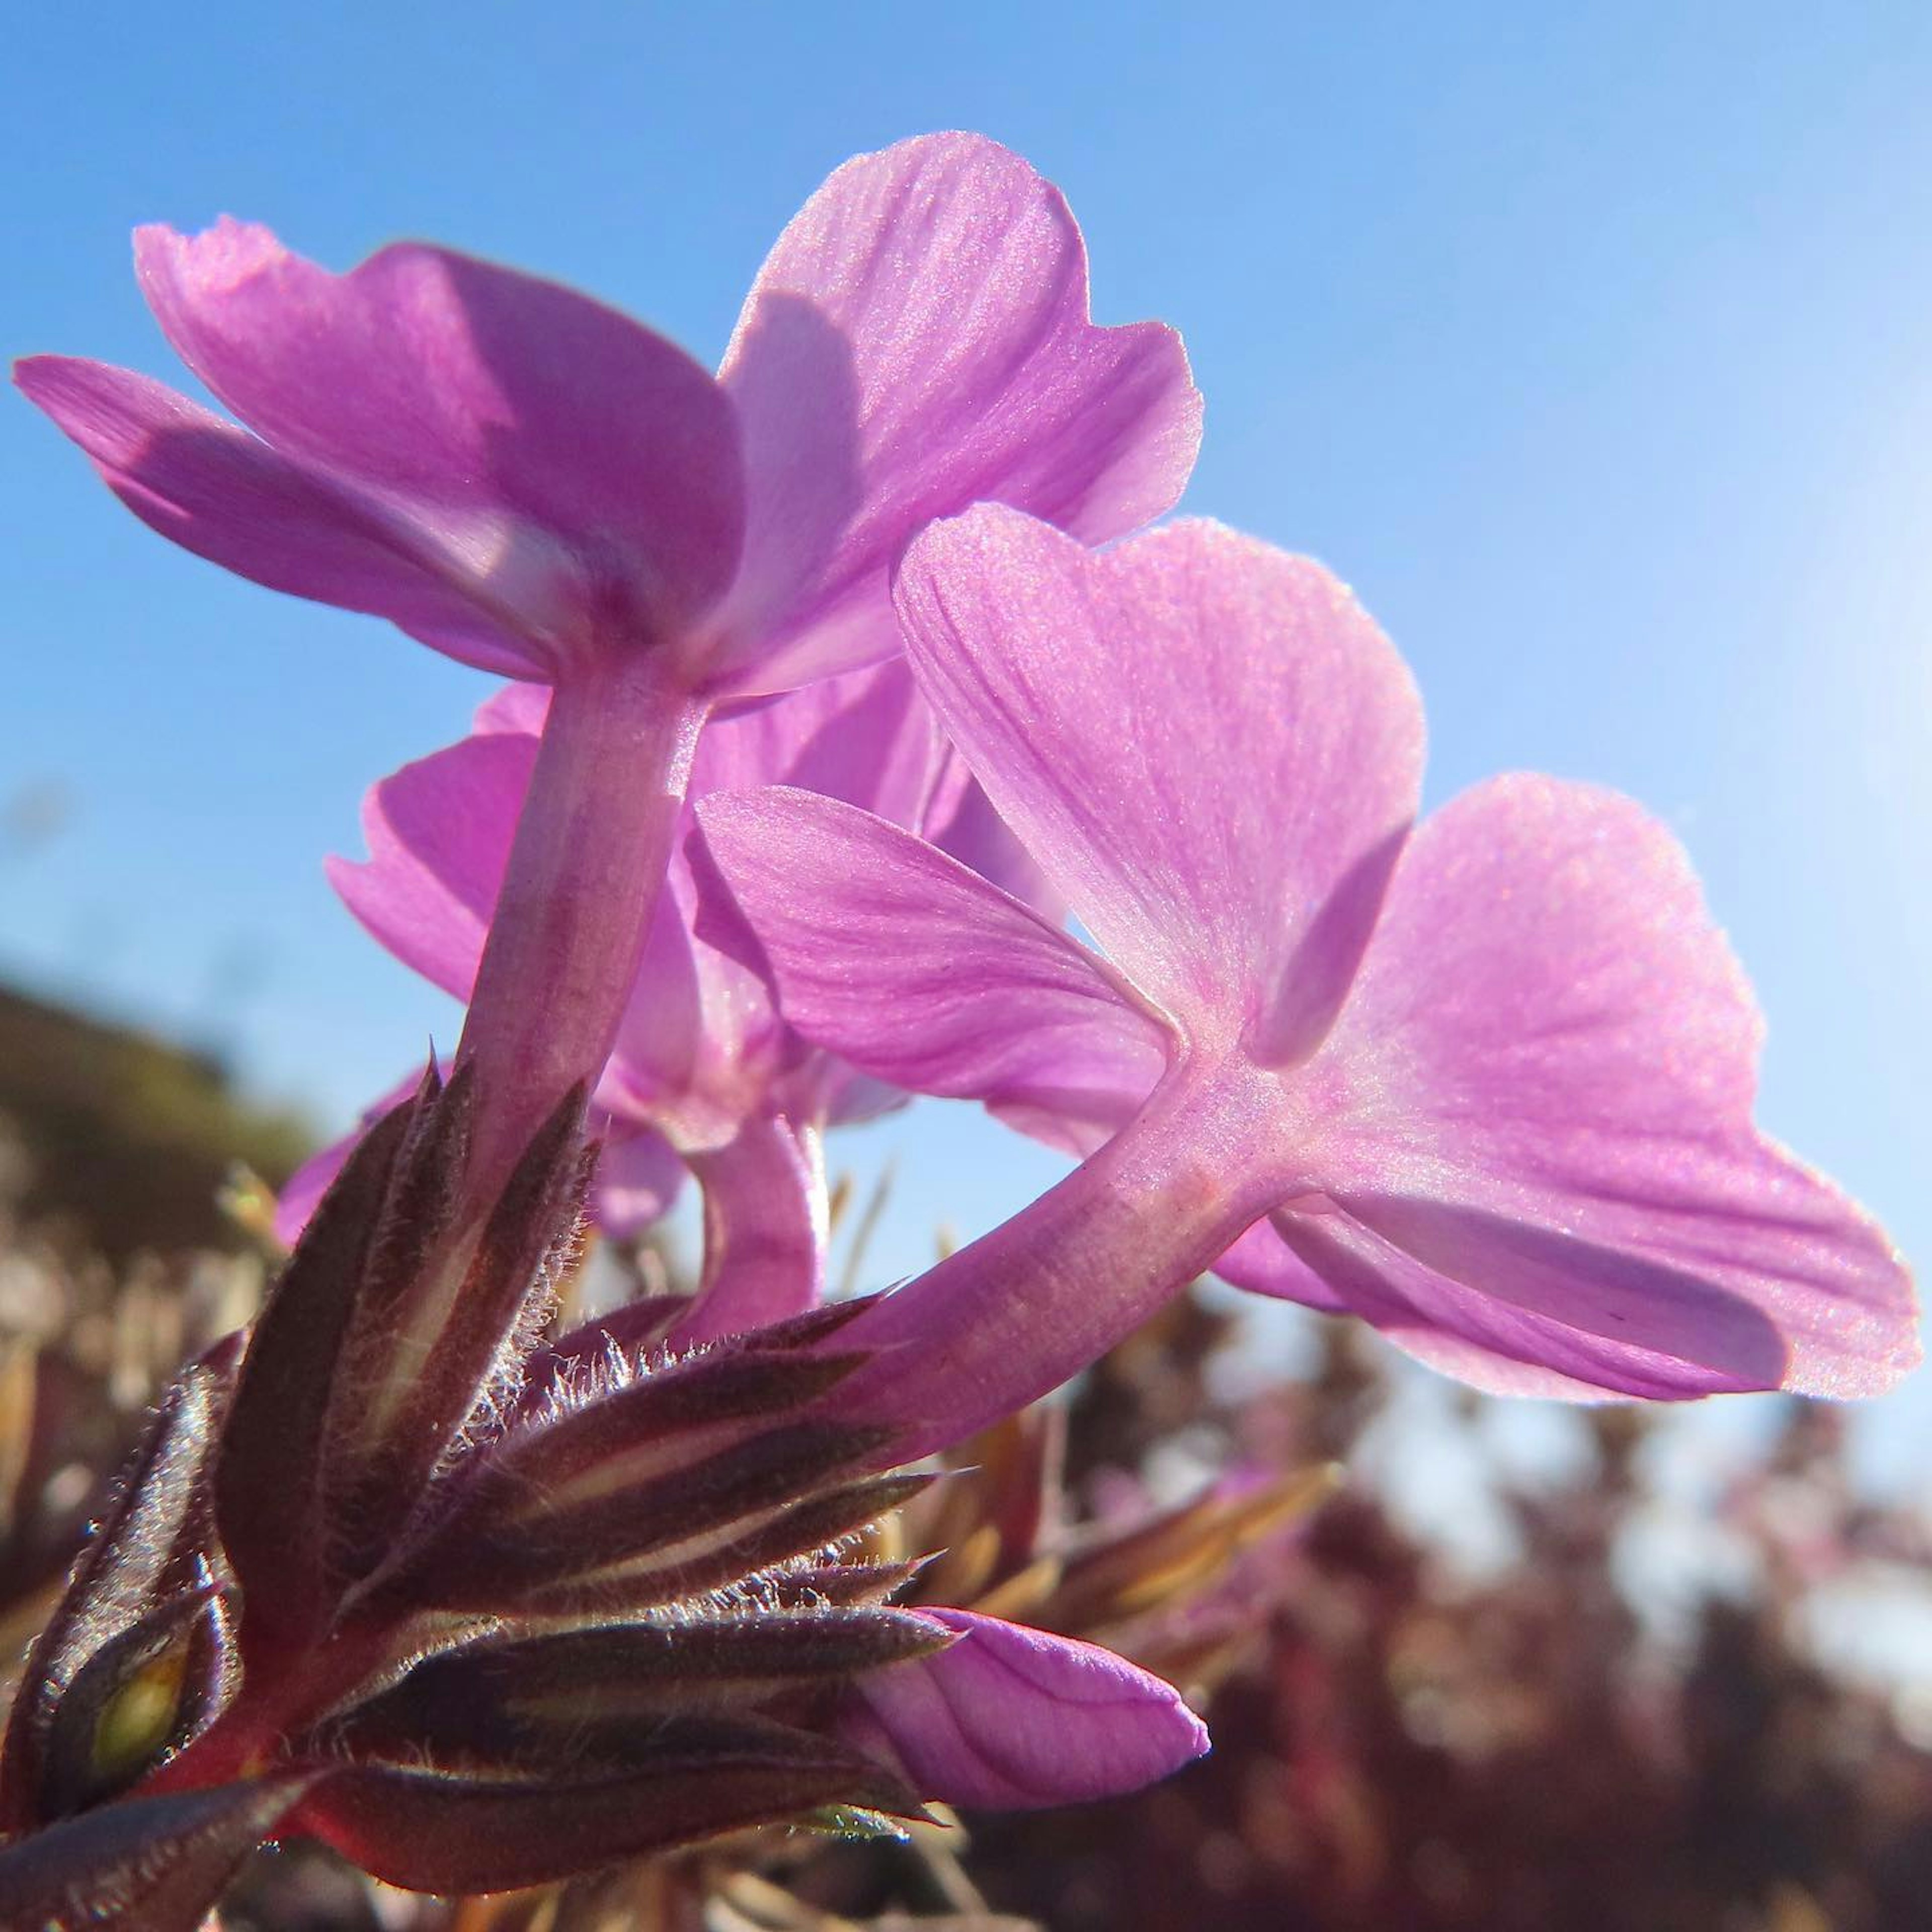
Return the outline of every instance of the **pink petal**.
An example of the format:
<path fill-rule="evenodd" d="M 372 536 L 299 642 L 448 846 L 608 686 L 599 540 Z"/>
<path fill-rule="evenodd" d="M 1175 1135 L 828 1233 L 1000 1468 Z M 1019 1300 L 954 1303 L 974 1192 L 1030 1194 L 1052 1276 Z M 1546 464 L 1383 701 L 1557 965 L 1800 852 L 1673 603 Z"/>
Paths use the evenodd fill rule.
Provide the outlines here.
<path fill-rule="evenodd" d="M 870 1716 L 921 1795 L 961 1805 L 1020 1810 L 1084 1802 L 1133 1790 L 1170 1774 L 1210 1748 L 1207 1730 L 1171 1686 L 1102 1648 L 965 1611 L 923 1609 L 920 1613 L 958 1634 L 958 1640 L 938 1654 L 870 1673 L 858 1688 Z M 861 1720 L 855 1740 L 864 1744 L 878 1734 Z"/>
<path fill-rule="evenodd" d="M 932 812 L 915 827 L 938 847 L 1056 924 L 1064 923 L 1066 908 L 1036 860 L 1018 840 L 953 748 L 948 746 L 949 768 L 941 781 Z"/>
<path fill-rule="evenodd" d="M 618 1240 L 632 1239 L 661 1219 L 672 1207 L 687 1175 L 686 1168 L 662 1136 L 650 1129 L 608 1120 L 602 1130 L 607 1136 L 592 1186 L 592 1217 L 602 1232 Z"/>
<path fill-rule="evenodd" d="M 467 1001 L 505 873 L 515 825 L 534 766 L 538 742 L 535 738 L 505 733 L 475 735 L 405 766 L 370 788 L 364 803 L 363 826 L 371 855 L 364 862 L 333 859 L 326 862 L 330 881 L 355 916 L 390 952 L 458 1000 Z"/>
<path fill-rule="evenodd" d="M 775 1114 L 748 1117 L 727 1144 L 690 1156 L 690 1165 L 705 1193 L 704 1272 L 692 1308 L 667 1331 L 662 1346 L 676 1350 L 784 1320 L 816 1306 L 823 1286 L 824 1256 L 830 1233 L 822 1148 L 818 1132 Z"/>
<path fill-rule="evenodd" d="M 403 510 L 288 458 L 144 375 L 78 359 L 41 356 L 19 364 L 16 382 L 87 454 L 109 487 L 143 522 L 184 548 L 268 588 L 386 618 L 450 655 L 487 671 L 526 675 L 536 663 L 510 614 L 498 610 L 434 536 Z"/>
<path fill-rule="evenodd" d="M 935 709 L 999 811 L 1118 966 L 1202 1045 L 1242 1047 L 1260 1061 L 1291 1064 L 1316 1046 L 1346 991 L 1417 803 L 1423 742 L 1420 703 L 1403 663 L 1342 586 L 1318 567 L 1207 523 L 1179 523 L 1096 554 L 1016 512 L 985 506 L 926 532 L 910 549 L 897 582 L 910 658 Z"/>
<path fill-rule="evenodd" d="M 1307 1079 L 1322 1093 L 1324 1186 L 1342 1216 L 1277 1215 L 1291 1243 L 1371 1319 L 1599 1387 L 1652 1395 L 1775 1386 L 1843 1396 L 1887 1388 L 1918 1358 L 1910 1279 L 1881 1232 L 1862 1211 L 1751 1127 L 1760 1022 L 1748 986 L 1676 840 L 1629 801 L 1590 787 L 1513 776 L 1467 792 L 1420 829 L 1401 862 L 1354 994 Z"/>
<path fill-rule="evenodd" d="M 694 771 L 692 796 L 782 782 L 842 800 L 909 826 L 920 818 L 949 759 L 935 722 L 903 659 L 895 659 L 840 676 L 821 680 L 779 698 L 713 720 L 701 741 Z"/>
<path fill-rule="evenodd" d="M 1331 1287 L 1340 1302 L 1420 1359 L 1490 1393 L 1670 1400 L 1778 1387 L 1786 1365 L 1786 1343 L 1772 1321 L 1752 1303 L 1688 1272 L 1540 1228 L 1426 1203 L 1368 1199 L 1324 1212 L 1276 1216 L 1294 1251 Z"/>
<path fill-rule="evenodd" d="M 731 406 L 706 372 L 674 345 L 600 304 L 556 285 L 445 250 L 410 244 L 389 247 L 340 277 L 288 252 L 266 229 L 226 218 L 198 237 L 148 226 L 136 234 L 136 268 L 155 316 L 182 356 L 237 416 L 290 458 L 406 506 L 439 532 L 452 559 L 538 636 L 588 622 L 622 647 L 662 644 L 716 602 L 736 570 L 745 514 L 741 461 Z"/>
<path fill-rule="evenodd" d="M 1214 1262 L 1212 1271 L 1222 1280 L 1246 1290 L 1330 1312 L 1346 1311 L 1348 1301 L 1294 1252 L 1268 1220 L 1257 1222 Z"/>
<path fill-rule="evenodd" d="M 520 732 L 534 736 L 541 736 L 547 721 L 551 693 L 547 684 L 515 681 L 501 687 L 476 709 L 472 727 L 477 733 Z"/>
<path fill-rule="evenodd" d="M 775 788 L 702 800 L 697 808 L 706 848 L 722 872 L 773 976 L 785 1019 L 808 1039 L 878 1077 L 912 1090 L 1059 1110 L 1070 1100 L 1066 1083 L 1094 1061 L 1096 1040 L 1103 1043 L 1111 1092 L 1124 1085 L 1148 1091 L 1165 1065 L 1165 1031 L 1095 959 L 1030 910 L 931 846 L 871 815 L 808 793 Z"/>
<path fill-rule="evenodd" d="M 743 428 L 749 502 L 746 571 L 731 602 L 742 647 L 726 664 L 740 688 L 775 690 L 896 650 L 886 578 L 897 551 L 922 523 L 984 499 L 1014 504 L 1094 542 L 1122 534 L 1170 508 L 1186 482 L 1199 441 L 1200 405 L 1178 338 L 1158 323 L 1101 329 L 1089 322 L 1085 250 L 1063 198 L 1018 158 L 978 136 L 948 133 L 906 141 L 840 167 L 789 225 L 759 273 L 720 372 Z"/>

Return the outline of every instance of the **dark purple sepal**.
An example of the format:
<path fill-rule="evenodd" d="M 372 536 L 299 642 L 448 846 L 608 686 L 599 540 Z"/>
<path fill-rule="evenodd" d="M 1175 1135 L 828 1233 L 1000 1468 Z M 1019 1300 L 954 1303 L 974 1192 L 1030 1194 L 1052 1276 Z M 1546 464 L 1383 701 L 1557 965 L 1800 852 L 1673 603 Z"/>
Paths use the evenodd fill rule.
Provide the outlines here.
<path fill-rule="evenodd" d="M 553 1595 L 560 1586 L 645 1559 L 667 1578 L 671 1596 L 688 1594 L 690 1586 L 677 1586 L 682 1559 L 728 1544 L 733 1552 L 731 1576 L 748 1574 L 745 1551 L 770 1519 L 856 1467 L 889 1438 L 886 1430 L 816 1422 L 787 1424 L 740 1438 L 687 1462 L 675 1460 L 646 1477 L 565 1504 L 539 1498 L 538 1506 L 515 1513 L 478 1513 L 463 1538 L 440 1540 L 434 1570 L 425 1567 L 418 1600 L 466 1610 L 517 1609 L 532 1592 Z M 784 1554 L 802 1553 L 796 1543 Z"/>
<path fill-rule="evenodd" d="M 442 1090 L 440 1077 L 432 1060 L 414 1097 L 388 1112 L 358 1143 L 308 1222 L 257 1322 L 224 1438 L 214 1487 L 220 1538 L 244 1593 L 244 1652 L 297 1648 L 325 1627 L 348 1580 L 330 1565 L 336 1544 L 325 1485 L 332 1411 L 341 1361 L 400 1156 L 417 1140 Z"/>
<path fill-rule="evenodd" d="M 310 1220 L 260 1322 L 225 1438 L 218 1486 L 221 1528 L 243 1588 L 244 1654 L 291 1655 L 313 1643 L 338 1618 L 344 1600 L 424 1511 L 434 1478 L 526 1336 L 532 1310 L 548 1313 L 554 1278 L 576 1241 L 592 1156 L 582 1142 L 582 1088 L 561 1102 L 511 1174 L 480 1228 L 465 1220 L 466 1174 L 474 1136 L 474 1075 L 460 1067 L 445 1084 L 432 1064 L 414 1096 L 386 1114 L 358 1146 Z"/>
<path fill-rule="evenodd" d="M 749 1606 L 707 1616 L 596 1628 L 508 1641 L 485 1638 L 423 1662 L 394 1686 L 328 1726 L 328 1746 L 356 1757 L 404 1758 L 415 1749 L 459 1760 L 478 1753 L 568 1778 L 594 1764 L 609 1769 L 649 1768 L 673 1720 L 803 1710 L 812 1700 L 860 1673 L 931 1654 L 953 1640 L 944 1626 L 910 1612 L 877 1608 L 766 1612 Z"/>
<path fill-rule="evenodd" d="M 205 1594 L 214 1518 L 207 1468 L 235 1384 L 241 1339 L 231 1336 L 189 1366 L 169 1391 L 73 1570 L 64 1594 L 26 1660 L 0 1756 L 0 1832 L 17 1832 L 47 1818 L 42 1789 L 47 1743 L 63 1698 L 91 1659 L 164 1605 Z"/>
<path fill-rule="evenodd" d="M 310 1774 L 290 1774 L 196 1791 L 125 1800 L 88 1811 L 0 1851 L 0 1899 L 7 1932 L 86 1926 L 92 1932 L 196 1932 L 244 1859 L 272 1832 L 313 1779 Z"/>
<path fill-rule="evenodd" d="M 686 1537 L 644 1550 L 626 1562 L 584 1570 L 556 1582 L 530 1584 L 517 1600 L 519 1613 L 532 1618 L 624 1616 L 747 1582 L 782 1589 L 786 1564 L 802 1556 L 816 1556 L 830 1545 L 867 1527 L 929 1486 L 934 1477 L 917 1474 L 866 1478 L 726 1521 L 705 1534 Z"/>
<path fill-rule="evenodd" d="M 575 1249 L 595 1156 L 582 1136 L 586 1089 L 580 1082 L 553 1110 L 505 1182 L 478 1238 L 466 1240 L 460 1227 L 426 1245 L 410 1266 L 378 1277 L 367 1320 L 359 1319 L 345 1352 L 355 1409 L 338 1418 L 343 1478 L 336 1514 L 360 1574 L 372 1570 L 408 1526 L 434 1475 L 494 1392 L 509 1401 L 506 1355 L 519 1362 L 554 1306 L 554 1282 Z M 459 1067 L 450 1091 L 470 1091 L 468 1070 Z M 398 1221 L 398 1238 L 409 1240 L 412 1223 Z"/>
<path fill-rule="evenodd" d="M 527 1417 L 550 1401 L 568 1402 L 598 1388 L 600 1377 L 634 1374 L 664 1337 L 693 1306 L 693 1298 L 682 1294 L 643 1297 L 568 1330 L 531 1358 L 518 1406 L 519 1420 Z M 706 1359 L 734 1350 L 788 1350 L 806 1348 L 828 1340 L 862 1313 L 877 1297 L 848 1298 L 709 1346 Z"/>
<path fill-rule="evenodd" d="M 864 1357 L 744 1347 L 730 1347 L 651 1368 L 620 1388 L 520 1422 L 473 1456 L 470 1472 L 451 1484 L 434 1532 L 398 1557 L 376 1586 L 374 1599 L 500 1612 L 514 1609 L 524 1590 L 554 1588 L 735 1520 L 823 1492 L 878 1444 L 881 1432 L 798 1420 L 864 1361 Z"/>
<path fill-rule="evenodd" d="M 923 1558 L 909 1561 L 889 1562 L 862 1560 L 847 1563 L 802 1561 L 765 1574 L 762 1586 L 774 1602 L 787 1609 L 817 1606 L 855 1608 L 883 1604 L 928 1570 L 932 1559 Z"/>
<path fill-rule="evenodd" d="M 571 1328 L 536 1352 L 528 1361 L 512 1421 L 520 1421 L 554 1402 L 568 1402 L 593 1391 L 611 1374 L 630 1372 L 692 1306 L 692 1297 L 681 1293 L 641 1297 Z"/>
<path fill-rule="evenodd" d="M 400 1766 L 360 1765 L 332 1773 L 300 1804 L 293 1821 L 379 1879 L 407 1889 L 449 1894 L 496 1891 L 539 1884 L 755 1825 L 784 1821 L 838 1804 L 914 1817 L 923 1816 L 916 1796 L 896 1775 L 859 1754 L 824 1738 L 768 1724 L 668 1726 L 657 1737 L 649 1770 L 566 1780 L 508 1763 L 472 1762 L 456 1771 Z"/>
<path fill-rule="evenodd" d="M 211 1578 L 199 1589 L 162 1603 L 96 1651 L 74 1675 L 54 1711 L 44 1747 L 40 1809 L 44 1818 L 62 1818 L 117 1796 L 161 1760 L 186 1745 L 218 1714 L 236 1674 L 233 1646 L 218 1586 Z"/>

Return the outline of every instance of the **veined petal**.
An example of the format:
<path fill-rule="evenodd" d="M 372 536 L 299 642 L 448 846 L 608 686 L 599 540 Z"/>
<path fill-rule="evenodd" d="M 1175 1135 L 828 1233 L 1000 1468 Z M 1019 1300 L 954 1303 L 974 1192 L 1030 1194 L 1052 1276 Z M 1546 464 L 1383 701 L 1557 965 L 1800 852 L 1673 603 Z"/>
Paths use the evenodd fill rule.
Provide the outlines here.
<path fill-rule="evenodd" d="M 1071 1042 L 1088 1055 L 1097 1036 L 1149 1090 L 1165 1064 L 1166 1031 L 1094 957 L 1029 910 L 925 842 L 866 813 L 809 793 L 773 788 L 706 799 L 696 808 L 704 841 L 750 926 L 789 1024 L 869 1073 L 916 1091 L 1055 1107 L 1066 1084 L 1060 1048 Z"/>
<path fill-rule="evenodd" d="M 266 229 L 226 218 L 195 238 L 153 226 L 136 233 L 136 270 L 155 316 L 176 350 L 221 400 L 268 442 L 308 466 L 357 482 L 435 522 L 451 550 L 497 603 L 520 612 L 533 635 L 554 642 L 587 622 L 621 648 L 664 642 L 714 604 L 736 572 L 744 525 L 743 476 L 730 404 L 709 375 L 676 346 L 602 304 L 560 286 L 443 250 L 409 243 L 386 248 L 346 274 L 334 274 L 287 251 Z"/>
<path fill-rule="evenodd" d="M 88 455 L 108 486 L 143 522 L 188 550 L 272 590 L 388 618 L 412 635 L 476 668 L 509 676 L 534 675 L 541 665 L 510 612 L 496 607 L 434 535 L 406 511 L 280 452 L 148 376 L 78 358 L 39 356 L 17 364 L 15 382 Z"/>
<path fill-rule="evenodd" d="M 1291 1064 L 1314 1049 L 1346 992 L 1418 802 L 1423 742 L 1420 706 L 1406 666 L 1345 589 L 1320 567 L 1204 522 L 1178 523 L 1095 555 L 1042 524 L 1009 510 L 986 505 L 925 532 L 909 550 L 897 581 L 909 657 L 940 718 L 1003 815 L 1119 968 L 1200 1044 L 1240 1047 L 1261 1063 Z"/>
<path fill-rule="evenodd" d="M 1058 926 L 1064 922 L 1066 908 L 1034 857 L 1022 845 L 953 748 L 948 747 L 949 763 L 929 813 L 915 828 L 935 845 Z"/>
<path fill-rule="evenodd" d="M 936 723 L 903 659 L 896 658 L 840 676 L 821 680 L 783 697 L 713 721 L 702 741 L 694 771 L 693 796 L 781 782 L 840 799 L 909 827 L 917 823 L 951 764 Z"/>
<path fill-rule="evenodd" d="M 1918 1356 L 1911 1280 L 1880 1230 L 1851 1202 L 1752 1129 L 1760 1022 L 1748 987 L 1676 840 L 1628 800 L 1582 784 L 1518 776 L 1478 786 L 1427 821 L 1402 858 L 1355 992 L 1322 1054 L 1305 1072 L 1326 1095 L 1322 1178 L 1346 1222 L 1276 1224 L 1352 1304 L 1378 1289 L 1333 1270 L 1366 1270 L 1398 1297 L 1390 1326 L 1430 1329 L 1588 1384 L 1648 1394 L 1775 1386 L 1835 1396 L 1873 1394 L 1892 1383 Z M 1309 1242 L 1333 1235 L 1355 1258 L 1318 1260 Z M 1676 1386 L 1638 1387 L 1634 1375 Z"/>
<path fill-rule="evenodd" d="M 922 522 L 986 499 L 1014 504 L 1094 542 L 1122 534 L 1167 510 L 1185 486 L 1199 442 L 1201 405 L 1178 335 L 1156 322 L 1100 328 L 1090 322 L 1085 250 L 1063 197 L 1018 157 L 980 136 L 946 133 L 908 140 L 838 168 L 789 225 L 764 265 L 742 312 L 718 379 L 736 404 L 745 441 L 749 503 L 745 569 L 729 606 L 739 644 L 718 666 L 720 680 L 741 690 L 772 690 L 888 653 L 897 646 L 886 580 L 897 550 Z"/>
<path fill-rule="evenodd" d="M 1207 1730 L 1171 1686 L 1102 1648 L 960 1610 L 923 1610 L 919 1613 L 958 1634 L 958 1641 L 934 1654 L 872 1672 L 858 1683 L 866 1708 L 920 1794 L 957 1804 L 1022 1810 L 1095 1799 L 1138 1789 L 1174 1772 L 1209 1748 Z M 862 1719 L 854 1728 L 855 1741 L 865 1742 L 870 1729 Z"/>
<path fill-rule="evenodd" d="M 1768 1315 L 1748 1300 L 1686 1272 L 1535 1227 L 1428 1203 L 1372 1200 L 1275 1216 L 1290 1251 L 1330 1286 L 1340 1305 L 1366 1319 L 1416 1358 L 1489 1393 L 1600 1400 L 1606 1395 L 1666 1401 L 1778 1387 L 1787 1360 L 1784 1340 Z"/>

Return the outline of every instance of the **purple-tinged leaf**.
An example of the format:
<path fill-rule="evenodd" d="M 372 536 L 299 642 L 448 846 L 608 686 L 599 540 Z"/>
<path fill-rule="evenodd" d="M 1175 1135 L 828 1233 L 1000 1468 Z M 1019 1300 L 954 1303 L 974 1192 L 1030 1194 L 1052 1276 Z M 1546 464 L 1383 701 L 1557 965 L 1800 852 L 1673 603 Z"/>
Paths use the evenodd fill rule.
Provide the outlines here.
<path fill-rule="evenodd" d="M 56 1932 L 85 1926 L 92 1932 L 196 1932 L 248 1855 L 277 1827 L 314 1777 L 300 1773 L 157 1797 L 132 1798 L 87 1812 L 0 1850 L 0 1894 L 10 1932 Z"/>
<path fill-rule="evenodd" d="M 891 1772 L 830 1741 L 766 1726 L 703 1727 L 664 1737 L 649 1772 L 572 1780 L 520 1774 L 514 1763 L 485 1763 L 447 1772 L 368 1765 L 337 1772 L 318 1786 L 298 1809 L 296 1822 L 378 1878 L 409 1889 L 447 1894 L 497 1891 L 541 1883 L 751 1826 L 801 1816 L 824 1806 L 844 1803 L 902 1815 L 919 1815 L 916 1799 Z"/>
<path fill-rule="evenodd" d="M 23 1830 L 45 1816 L 42 1788 L 48 1744 L 62 1700 L 92 1658 L 163 1606 L 202 1592 L 214 1512 L 207 1483 L 208 1467 L 235 1384 L 239 1338 L 232 1336 L 184 1370 L 165 1398 L 148 1432 L 119 1479 L 114 1496 L 74 1566 L 66 1591 L 26 1660 L 0 1759 L 0 1831 Z"/>

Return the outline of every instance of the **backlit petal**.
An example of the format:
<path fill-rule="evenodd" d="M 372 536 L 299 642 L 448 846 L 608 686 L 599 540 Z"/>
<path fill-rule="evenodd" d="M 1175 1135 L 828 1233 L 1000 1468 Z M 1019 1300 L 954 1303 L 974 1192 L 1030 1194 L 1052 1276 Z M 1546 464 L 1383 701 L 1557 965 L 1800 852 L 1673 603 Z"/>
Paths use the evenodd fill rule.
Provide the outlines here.
<path fill-rule="evenodd" d="M 444 543 L 409 511 L 278 452 L 260 440 L 146 376 L 85 360 L 45 356 L 24 360 L 16 369 L 16 383 L 87 454 L 109 487 L 143 522 L 184 548 L 270 589 L 388 618 L 413 635 L 478 668 L 510 675 L 531 675 L 540 664 L 512 614 L 498 608 Z"/>
<path fill-rule="evenodd" d="M 1748 987 L 1676 839 L 1628 800 L 1590 787 L 1523 776 L 1491 781 L 1457 799 L 1419 830 L 1399 869 L 1356 991 L 1319 1060 L 1306 1071 L 1328 1096 L 1322 1180 L 1354 1228 L 1346 1244 L 1421 1319 L 1508 1358 L 1539 1364 L 1580 1381 L 1645 1394 L 1781 1386 L 1816 1394 L 1865 1395 L 1890 1385 L 1918 1357 L 1911 1282 L 1881 1231 L 1856 1207 L 1751 1126 L 1760 1022 Z"/>
<path fill-rule="evenodd" d="M 742 646 L 728 667 L 737 688 L 775 689 L 896 650 L 886 579 L 898 550 L 923 522 L 985 499 L 1013 504 L 1094 542 L 1124 533 L 1170 508 L 1186 483 L 1200 438 L 1200 403 L 1178 336 L 1156 322 L 1099 328 L 1089 321 L 1086 260 L 1078 231 L 1060 194 L 1018 157 L 980 136 L 946 133 L 908 140 L 838 168 L 787 228 L 760 271 L 721 370 L 743 429 L 750 503 L 746 572 L 730 607 Z"/>
<path fill-rule="evenodd" d="M 238 417 L 286 455 L 411 507 L 440 529 L 451 550 L 500 603 L 522 613 L 534 632 L 588 620 L 626 646 L 662 641 L 713 604 L 736 572 L 743 524 L 743 483 L 734 418 L 713 379 L 676 346 L 597 302 L 554 284 L 440 249 L 409 243 L 386 248 L 349 273 L 337 276 L 287 251 L 266 229 L 226 218 L 194 238 L 154 226 L 136 234 L 136 268 L 155 316 L 183 358 Z"/>
<path fill-rule="evenodd" d="M 1064 1097 L 1069 1048 L 1076 1066 L 1088 1065 L 1096 1035 L 1138 1071 L 1142 1093 L 1156 1081 L 1165 1061 L 1165 1030 L 1094 958 L 1030 910 L 926 843 L 853 808 L 807 793 L 776 788 L 707 799 L 697 808 L 704 838 L 755 937 L 788 1022 L 814 1043 L 840 1054 L 868 1073 L 916 1091 L 1057 1108 Z"/>
<path fill-rule="evenodd" d="M 910 548 L 897 582 L 910 658 L 935 709 L 998 809 L 1116 964 L 1201 1044 L 1242 1046 L 1262 1062 L 1292 1063 L 1316 1046 L 1346 990 L 1417 802 L 1423 740 L 1420 705 L 1406 666 L 1343 587 L 1320 568 L 1210 524 L 1177 524 L 1094 555 L 1043 524 L 1004 508 L 986 506 L 926 531 Z"/>

